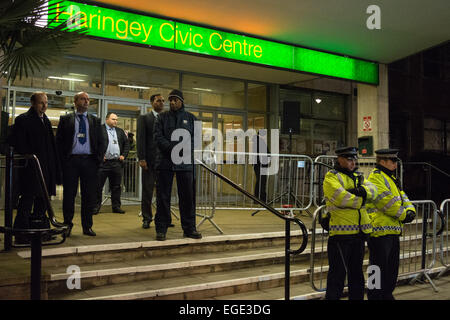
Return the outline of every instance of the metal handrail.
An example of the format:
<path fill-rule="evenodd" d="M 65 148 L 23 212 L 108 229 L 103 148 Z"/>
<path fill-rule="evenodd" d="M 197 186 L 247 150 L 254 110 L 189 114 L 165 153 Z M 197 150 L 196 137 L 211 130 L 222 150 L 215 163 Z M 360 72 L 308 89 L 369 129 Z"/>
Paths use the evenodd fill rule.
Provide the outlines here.
<path fill-rule="evenodd" d="M 446 176 L 450 178 L 450 174 L 431 164 L 426 162 L 403 162 L 403 164 L 412 165 L 425 165 L 430 167 L 431 168 L 432 168 Z"/>
<path fill-rule="evenodd" d="M 42 256 L 42 237 L 62 234 L 62 240 L 58 242 L 48 243 L 43 245 L 57 245 L 65 242 L 69 227 L 57 221 L 51 204 L 41 167 L 38 159 L 35 154 L 29 155 L 21 155 L 15 157 L 13 148 L 10 146 L 6 158 L 6 165 L 7 173 L 5 177 L 5 226 L 0 226 L 0 232 L 5 234 L 5 251 L 11 250 L 11 239 L 13 235 L 27 235 L 31 240 L 31 270 L 30 295 L 32 300 L 40 300 L 40 294 L 41 288 L 40 284 L 41 278 Z M 19 229 L 11 227 L 12 213 L 12 208 L 11 204 L 12 196 L 12 185 L 13 177 L 14 159 L 19 160 L 25 159 L 34 161 L 36 165 L 35 172 L 39 182 L 39 188 L 43 196 L 47 206 L 47 214 L 50 222 L 56 229 L 47 228 L 37 229 Z"/>
<path fill-rule="evenodd" d="M 290 255 L 297 255 L 303 252 L 306 248 L 308 241 L 308 231 L 306 227 L 303 222 L 299 219 L 295 217 L 288 217 L 281 214 L 275 209 L 259 199 L 252 194 L 248 192 L 232 181 L 223 175 L 214 170 L 210 168 L 200 160 L 196 159 L 197 163 L 210 172 L 243 194 L 259 204 L 270 212 L 282 219 L 285 220 L 285 300 L 289 300 L 290 296 Z M 290 222 L 294 222 L 298 224 L 302 232 L 302 242 L 300 248 L 296 250 L 290 250 Z"/>

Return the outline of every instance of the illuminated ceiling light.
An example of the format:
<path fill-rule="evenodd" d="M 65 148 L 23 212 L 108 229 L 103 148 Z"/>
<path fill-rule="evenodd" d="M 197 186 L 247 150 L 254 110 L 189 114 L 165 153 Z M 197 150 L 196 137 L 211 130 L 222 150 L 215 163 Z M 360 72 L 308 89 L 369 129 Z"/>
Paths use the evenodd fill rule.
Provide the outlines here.
<path fill-rule="evenodd" d="M 316 98 L 315 100 L 317 104 L 319 104 L 323 101 L 319 98 Z"/>
<path fill-rule="evenodd" d="M 124 85 L 120 84 L 117 86 L 121 87 L 126 88 L 141 89 L 146 90 L 150 89 L 150 87 L 139 86 L 129 85 Z"/>
<path fill-rule="evenodd" d="M 84 82 L 85 80 L 74 78 L 64 77 L 51 76 L 47 77 L 50 79 L 63 80 L 69 81 Z"/>
<path fill-rule="evenodd" d="M 89 76 L 85 74 L 73 73 L 67 73 L 71 76 L 76 76 L 83 77 L 87 77 Z"/>
<path fill-rule="evenodd" d="M 212 89 L 200 88 L 192 88 L 195 90 L 201 91 L 212 92 L 213 90 Z"/>

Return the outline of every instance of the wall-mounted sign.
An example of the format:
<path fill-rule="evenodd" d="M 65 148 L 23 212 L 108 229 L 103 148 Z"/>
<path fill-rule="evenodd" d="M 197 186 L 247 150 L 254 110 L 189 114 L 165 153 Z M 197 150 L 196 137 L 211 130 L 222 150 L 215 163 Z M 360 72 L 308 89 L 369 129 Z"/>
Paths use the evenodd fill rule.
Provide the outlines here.
<path fill-rule="evenodd" d="M 378 84 L 378 64 L 366 61 L 275 42 L 256 38 L 173 21 L 76 2 L 51 0 L 50 3 L 56 3 L 57 9 L 56 15 L 49 15 L 49 20 L 56 18 L 55 24 L 67 22 L 68 30 L 76 28 L 86 30 L 86 34 L 91 36 L 122 41 L 151 46 L 183 51 L 270 66 L 295 71 L 301 71 L 373 84 Z M 74 22 L 74 17 L 78 14 L 79 20 Z"/>
<path fill-rule="evenodd" d="M 363 131 L 368 132 L 372 131 L 372 120 L 371 116 L 366 116 L 364 117 L 363 118 Z"/>

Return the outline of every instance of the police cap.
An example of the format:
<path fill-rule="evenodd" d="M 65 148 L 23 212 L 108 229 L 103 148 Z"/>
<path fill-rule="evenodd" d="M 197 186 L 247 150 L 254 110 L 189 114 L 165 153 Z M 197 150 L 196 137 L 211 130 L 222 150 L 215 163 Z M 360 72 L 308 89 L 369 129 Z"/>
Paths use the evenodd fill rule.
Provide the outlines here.
<path fill-rule="evenodd" d="M 335 150 L 336 155 L 339 157 L 351 158 L 356 159 L 357 157 L 358 148 L 350 146 L 349 147 L 345 147 L 339 148 Z"/>
<path fill-rule="evenodd" d="M 399 161 L 398 155 L 399 149 L 380 149 L 375 151 L 377 158 L 384 159 L 386 159 L 394 161 Z"/>

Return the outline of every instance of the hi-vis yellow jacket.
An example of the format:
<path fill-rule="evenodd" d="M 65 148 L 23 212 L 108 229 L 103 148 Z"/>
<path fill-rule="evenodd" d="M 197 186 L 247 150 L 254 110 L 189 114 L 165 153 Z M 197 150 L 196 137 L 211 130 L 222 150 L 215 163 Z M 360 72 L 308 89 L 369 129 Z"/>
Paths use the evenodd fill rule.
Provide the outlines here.
<path fill-rule="evenodd" d="M 403 223 L 399 222 L 406 218 L 406 212 L 409 210 L 416 212 L 415 207 L 408 198 L 404 191 L 397 186 L 395 177 L 386 173 L 382 169 L 378 168 L 373 169 L 367 180 L 371 181 L 377 188 L 379 194 L 375 200 L 367 205 L 367 210 L 371 218 L 373 229 L 372 237 L 377 237 L 387 235 L 400 235 L 402 232 Z"/>
<path fill-rule="evenodd" d="M 328 172 L 324 179 L 323 188 L 326 204 L 326 210 L 330 213 L 329 232 L 329 236 L 342 235 L 350 235 L 357 234 L 361 232 L 367 234 L 372 233 L 372 227 L 369 216 L 363 204 L 363 197 L 359 197 L 347 191 L 358 186 L 359 178 L 356 173 L 351 173 L 352 177 L 335 169 Z M 367 194 L 366 202 L 371 201 L 377 196 L 377 191 L 375 186 L 368 181 L 364 181 L 362 185 Z"/>

